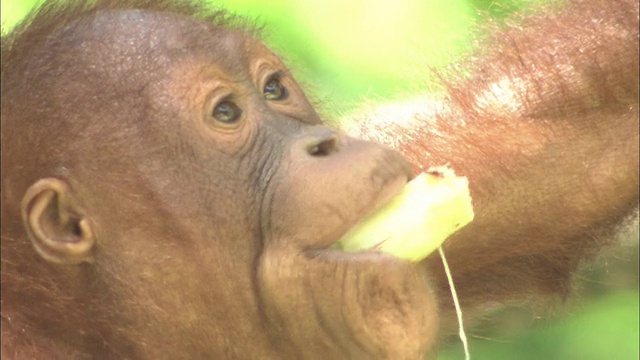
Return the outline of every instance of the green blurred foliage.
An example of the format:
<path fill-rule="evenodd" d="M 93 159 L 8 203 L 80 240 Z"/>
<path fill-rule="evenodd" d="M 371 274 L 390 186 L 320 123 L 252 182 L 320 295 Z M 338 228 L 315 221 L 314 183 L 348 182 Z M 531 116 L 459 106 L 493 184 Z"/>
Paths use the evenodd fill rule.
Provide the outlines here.
<path fill-rule="evenodd" d="M 8 30 L 24 16 L 34 5 L 37 1 L 29 0 L 22 1 L 14 0 L 5 0 L 0 2 L 1 4 L 1 12 L 2 34 L 3 34 Z"/>
<path fill-rule="evenodd" d="M 465 54 L 471 46 L 471 29 L 476 22 L 487 17 L 499 20 L 520 9 L 534 7 L 540 0 L 397 0 L 390 1 L 356 0 L 219 0 L 211 2 L 252 19 L 265 27 L 265 42 L 285 59 L 298 79 L 314 96 L 325 114 L 336 117 L 363 103 L 403 97 L 430 88 L 428 73 L 430 68 L 440 68 Z M 472 358 L 477 359 L 536 359 L 561 360 L 638 359 L 638 313 L 637 232 L 631 236 L 632 246 L 610 259 L 610 264 L 587 273 L 586 278 L 600 283 L 586 287 L 583 296 L 587 299 L 578 307 L 574 307 L 566 317 L 552 317 L 543 321 L 528 317 L 526 312 L 506 311 L 493 317 L 493 328 L 481 328 L 470 332 Z M 2 33 L 6 32 L 34 5 L 35 0 L 4 0 L 2 4 Z M 462 350 L 454 339 L 451 346 L 443 349 L 440 359 L 462 359 Z"/>
<path fill-rule="evenodd" d="M 516 333 L 517 337 L 513 334 L 490 335 L 482 334 L 483 339 L 474 339 L 470 341 L 470 351 L 474 360 L 498 360 L 502 359 L 537 360 L 639 360 L 638 343 L 638 313 L 639 299 L 637 291 L 620 293 L 589 301 L 574 312 L 574 316 L 554 318 L 551 324 L 540 323 L 526 334 Z M 461 346 L 455 346 L 446 349 L 439 354 L 439 360 L 448 360 L 461 359 L 463 354 Z"/>

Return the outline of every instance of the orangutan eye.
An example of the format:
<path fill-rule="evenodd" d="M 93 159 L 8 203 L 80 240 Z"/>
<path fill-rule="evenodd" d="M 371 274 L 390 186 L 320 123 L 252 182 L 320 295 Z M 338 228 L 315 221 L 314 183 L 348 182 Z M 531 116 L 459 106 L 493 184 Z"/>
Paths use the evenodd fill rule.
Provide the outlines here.
<path fill-rule="evenodd" d="M 217 105 L 214 109 L 212 113 L 212 117 L 222 124 L 227 125 L 233 125 L 237 124 L 240 118 L 242 111 L 236 104 L 230 101 L 226 100 Z"/>
<path fill-rule="evenodd" d="M 281 84 L 280 79 L 276 77 L 277 78 L 273 78 L 267 82 L 263 90 L 265 99 L 270 100 L 281 100 L 286 98 L 287 94 L 286 88 Z"/>

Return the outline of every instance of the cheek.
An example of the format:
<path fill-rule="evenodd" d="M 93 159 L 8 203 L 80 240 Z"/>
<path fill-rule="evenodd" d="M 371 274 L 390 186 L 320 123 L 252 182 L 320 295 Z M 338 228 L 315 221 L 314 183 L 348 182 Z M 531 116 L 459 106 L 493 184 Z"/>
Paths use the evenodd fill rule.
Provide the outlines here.
<path fill-rule="evenodd" d="M 252 293 L 246 290 L 252 288 L 251 279 L 255 276 L 251 261 L 256 256 L 252 249 L 248 249 L 249 239 L 243 236 L 242 241 L 227 241 L 213 234 L 187 237 L 182 233 L 169 229 L 146 230 L 136 229 L 124 234 L 121 242 L 111 242 L 108 249 L 103 250 L 96 264 L 100 271 L 119 316 L 140 327 L 148 327 L 150 332 L 164 330 L 156 338 L 165 338 L 171 334 L 176 338 L 184 338 L 187 333 L 193 339 L 207 336 L 207 329 L 214 328 L 218 322 L 237 323 L 241 320 L 233 320 L 228 318 L 239 317 L 249 322 L 259 317 L 252 312 L 256 309 Z M 198 328 L 199 334 L 190 333 Z"/>

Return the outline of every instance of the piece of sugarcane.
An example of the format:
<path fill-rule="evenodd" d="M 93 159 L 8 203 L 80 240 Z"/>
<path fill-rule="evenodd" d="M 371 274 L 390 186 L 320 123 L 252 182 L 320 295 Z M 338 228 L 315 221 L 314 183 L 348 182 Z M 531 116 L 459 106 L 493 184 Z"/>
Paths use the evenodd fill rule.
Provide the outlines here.
<path fill-rule="evenodd" d="M 340 239 L 333 247 L 345 252 L 378 251 L 417 263 L 439 248 L 448 237 L 473 220 L 474 215 L 467 177 L 458 177 L 448 166 L 432 167 L 426 173 L 422 173 L 407 184 L 397 196 L 365 218 Z"/>

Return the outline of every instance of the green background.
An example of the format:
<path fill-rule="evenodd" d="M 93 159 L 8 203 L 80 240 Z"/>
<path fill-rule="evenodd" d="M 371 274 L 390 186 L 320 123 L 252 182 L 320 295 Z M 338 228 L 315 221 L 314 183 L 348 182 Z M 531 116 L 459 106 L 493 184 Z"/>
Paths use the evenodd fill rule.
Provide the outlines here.
<path fill-rule="evenodd" d="M 329 118 L 336 118 L 362 105 L 404 97 L 430 87 L 429 69 L 442 67 L 470 51 L 473 25 L 489 18 L 498 21 L 518 9 L 535 8 L 537 1 L 513 0 L 384 0 L 222 0 L 215 3 L 266 25 L 265 42 L 283 57 L 296 76 Z M 519 309 L 506 309 L 489 316 L 490 320 L 469 332 L 472 359 L 556 359 L 561 360 L 638 359 L 638 235 L 636 230 L 625 236 L 624 246 L 611 251 L 581 276 L 585 280 L 577 291 L 576 304 L 553 314 L 539 314 Z M 9 30 L 36 2 L 30 0 L 2 1 L 2 32 Z M 463 359 L 463 353 L 455 338 L 441 350 L 440 359 Z"/>

